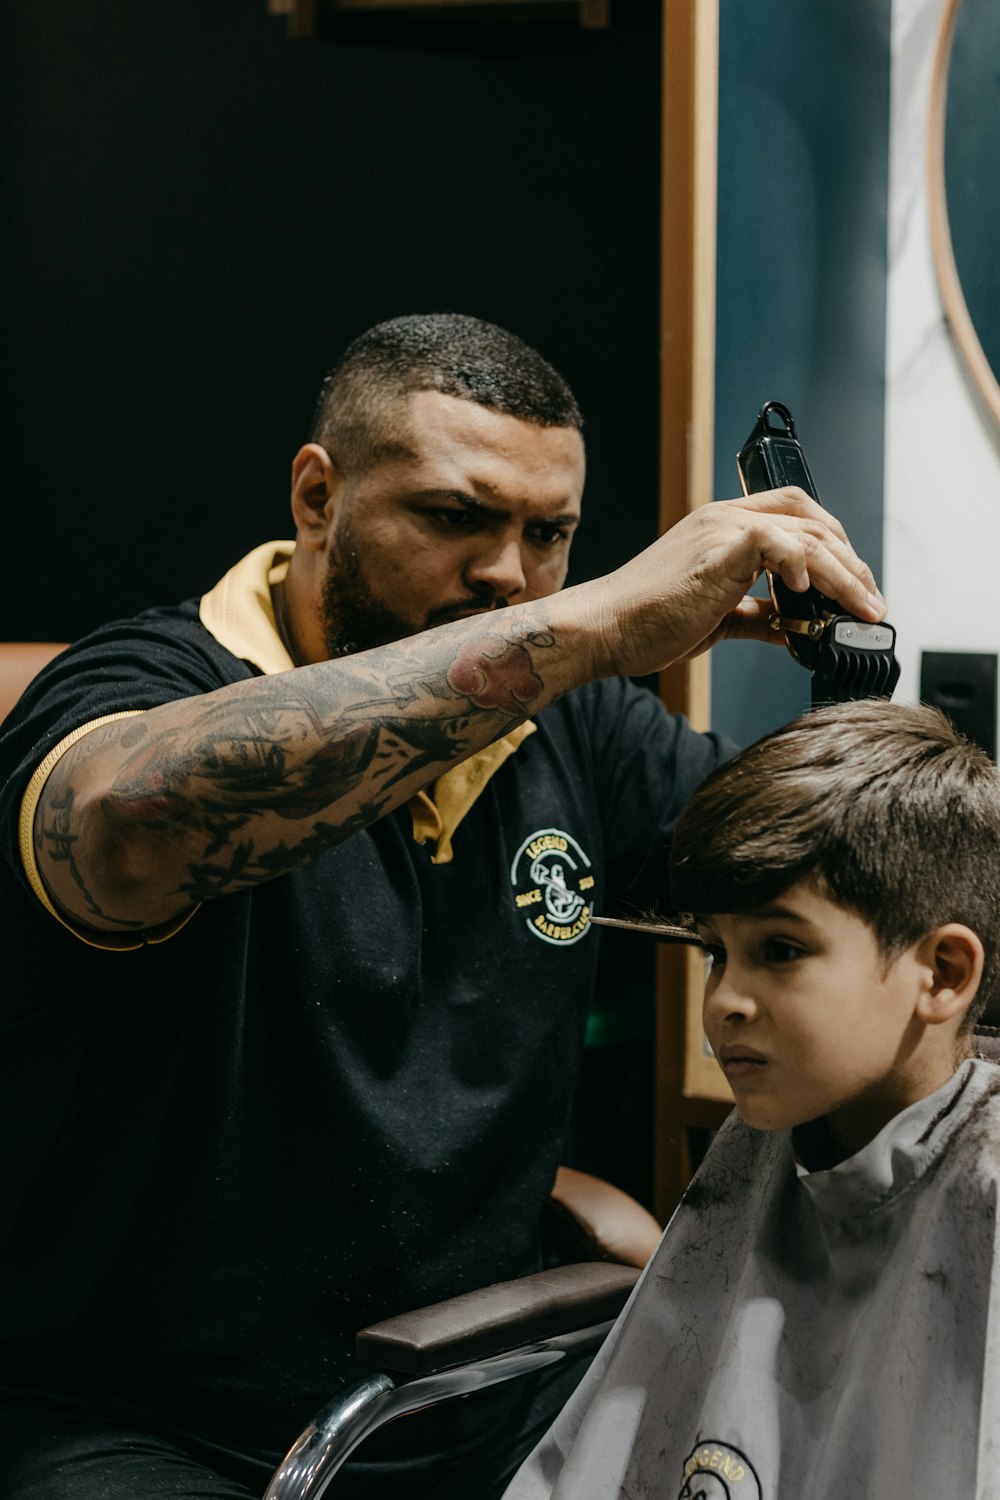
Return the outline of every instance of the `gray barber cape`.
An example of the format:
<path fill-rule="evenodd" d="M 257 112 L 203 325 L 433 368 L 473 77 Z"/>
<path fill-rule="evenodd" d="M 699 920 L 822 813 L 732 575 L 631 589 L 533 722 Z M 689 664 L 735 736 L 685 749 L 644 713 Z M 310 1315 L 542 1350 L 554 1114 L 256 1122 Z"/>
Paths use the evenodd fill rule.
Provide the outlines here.
<path fill-rule="evenodd" d="M 996 1500 L 1000 1495 L 1000 1291 L 997 1200 L 1000 1177 L 1000 1066 L 970 1059 L 942 1089 L 898 1115 L 859 1154 L 829 1170 L 807 1172 L 795 1154 L 800 1131 L 768 1133 L 749 1129 L 734 1113 L 723 1125 L 588 1376 L 509 1486 L 504 1500 L 723 1500 L 914 1500 Z"/>

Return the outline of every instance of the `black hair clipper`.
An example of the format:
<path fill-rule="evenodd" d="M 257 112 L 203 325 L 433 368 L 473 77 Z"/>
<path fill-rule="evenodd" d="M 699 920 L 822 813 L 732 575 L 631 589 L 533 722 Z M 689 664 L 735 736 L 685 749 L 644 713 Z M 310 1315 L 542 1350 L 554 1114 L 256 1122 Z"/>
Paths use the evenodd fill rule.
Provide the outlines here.
<path fill-rule="evenodd" d="M 774 610 L 771 626 L 782 634 L 794 659 L 812 672 L 812 706 L 869 697 L 891 697 L 901 672 L 895 653 L 895 628 L 886 622 L 867 623 L 843 612 L 838 604 L 813 587 L 799 594 L 769 572 L 767 578 Z M 789 410 L 776 400 L 763 405 L 752 433 L 736 458 L 742 488 L 746 495 L 790 485 L 798 486 L 819 503 L 819 498 Z"/>

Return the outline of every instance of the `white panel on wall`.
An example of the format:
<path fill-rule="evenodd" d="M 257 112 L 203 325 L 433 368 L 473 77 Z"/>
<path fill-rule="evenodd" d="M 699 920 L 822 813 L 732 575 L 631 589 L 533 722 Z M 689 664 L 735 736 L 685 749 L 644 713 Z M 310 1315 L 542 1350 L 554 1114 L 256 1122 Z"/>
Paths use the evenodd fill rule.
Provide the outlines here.
<path fill-rule="evenodd" d="M 883 583 L 903 671 L 894 698 L 914 702 L 919 694 L 920 655 L 923 650 L 1000 652 L 1000 430 L 968 375 L 945 318 L 932 260 L 926 163 L 928 110 L 933 59 L 944 0 L 894 0 L 892 11 L 892 63 L 886 384 L 885 523 Z"/>

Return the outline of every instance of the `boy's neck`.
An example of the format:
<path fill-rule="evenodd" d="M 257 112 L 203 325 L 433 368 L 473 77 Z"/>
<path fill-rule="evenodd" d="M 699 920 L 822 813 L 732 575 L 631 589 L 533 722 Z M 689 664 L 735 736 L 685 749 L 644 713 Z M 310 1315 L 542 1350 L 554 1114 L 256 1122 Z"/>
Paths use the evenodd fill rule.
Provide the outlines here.
<path fill-rule="evenodd" d="M 946 1085 L 972 1054 L 971 1040 L 952 1065 L 928 1077 L 924 1086 L 917 1092 L 909 1090 L 897 1101 L 895 1107 L 887 1106 L 884 1097 L 867 1110 L 864 1098 L 857 1100 L 850 1106 L 797 1127 L 794 1132 L 794 1146 L 797 1155 L 808 1171 L 828 1170 L 851 1158 L 863 1149 L 898 1115 Z"/>

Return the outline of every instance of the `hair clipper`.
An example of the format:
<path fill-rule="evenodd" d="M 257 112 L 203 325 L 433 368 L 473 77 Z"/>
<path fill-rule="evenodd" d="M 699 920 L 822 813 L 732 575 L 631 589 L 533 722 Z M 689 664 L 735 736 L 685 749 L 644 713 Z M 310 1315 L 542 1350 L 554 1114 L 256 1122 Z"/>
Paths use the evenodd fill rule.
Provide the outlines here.
<path fill-rule="evenodd" d="M 766 573 L 774 611 L 771 627 L 782 633 L 793 658 L 812 672 L 812 705 L 870 697 L 891 697 L 901 671 L 895 652 L 895 628 L 886 622 L 870 623 L 844 613 L 837 603 L 812 586 L 802 593 L 790 589 L 777 575 Z M 746 495 L 795 484 L 821 504 L 788 407 L 774 400 L 761 407 L 754 429 L 736 459 L 742 488 Z"/>

